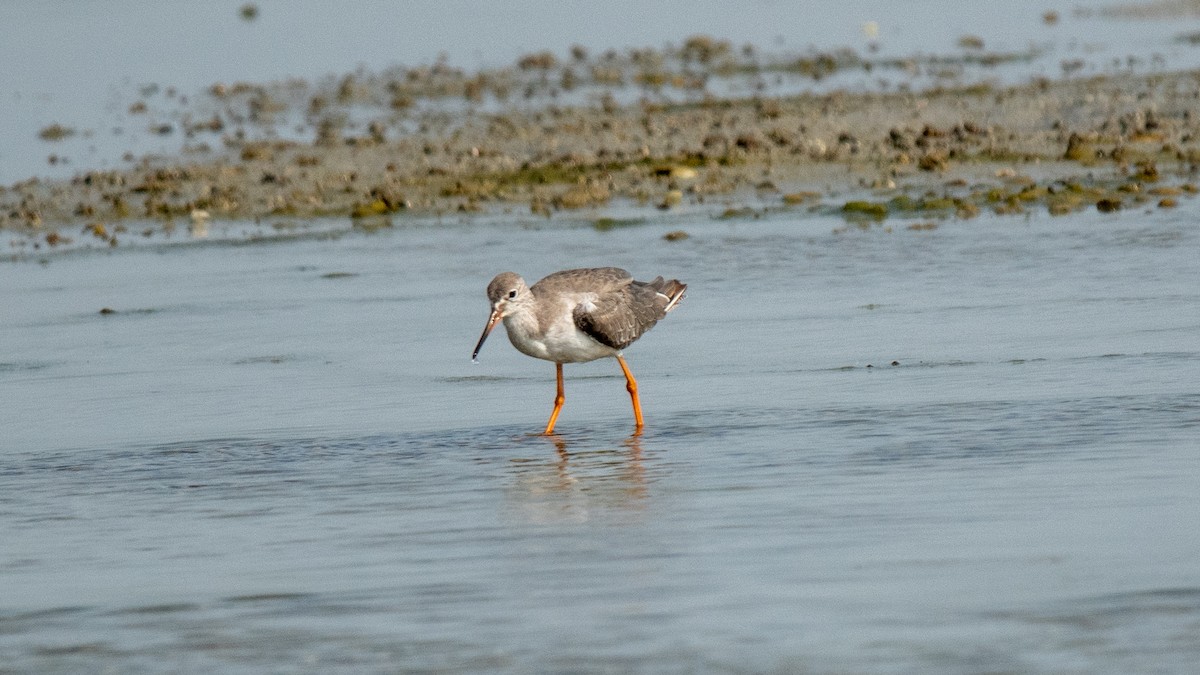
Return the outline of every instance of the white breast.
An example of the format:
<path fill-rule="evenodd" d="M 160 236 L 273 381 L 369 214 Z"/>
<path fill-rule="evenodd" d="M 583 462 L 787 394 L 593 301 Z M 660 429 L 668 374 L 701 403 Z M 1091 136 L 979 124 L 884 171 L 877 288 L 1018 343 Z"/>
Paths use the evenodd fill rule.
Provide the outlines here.
<path fill-rule="evenodd" d="M 532 312 L 517 312 L 505 317 L 504 322 L 509 339 L 515 348 L 527 355 L 537 358 L 560 363 L 572 363 L 585 362 L 617 355 L 619 351 L 602 344 L 578 329 L 574 324 L 573 308 L 576 304 L 591 305 L 589 297 L 564 298 L 565 302 L 553 311 L 554 319 L 543 329 Z"/>

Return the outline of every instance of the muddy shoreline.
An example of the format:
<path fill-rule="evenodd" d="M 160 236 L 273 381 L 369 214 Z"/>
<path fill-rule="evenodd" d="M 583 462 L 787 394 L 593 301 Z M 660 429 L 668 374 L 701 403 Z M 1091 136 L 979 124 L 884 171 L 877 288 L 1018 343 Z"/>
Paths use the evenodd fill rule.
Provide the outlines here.
<path fill-rule="evenodd" d="M 566 104 L 557 97 L 571 71 L 589 72 L 589 85 L 606 76 L 596 65 L 572 69 L 548 55 L 532 55 L 514 71 L 526 79 L 503 82 L 495 74 L 426 71 L 421 78 L 344 77 L 324 93 L 304 92 L 292 100 L 264 87 L 214 85 L 206 100 L 222 105 L 209 118 L 201 104 L 179 124 L 193 141 L 176 157 L 143 158 L 128 169 L 82 172 L 69 181 L 29 180 L 0 189 L 0 226 L 14 247 L 55 246 L 80 236 L 120 243 L 122 237 L 151 236 L 157 228 L 212 220 L 269 221 L 331 217 L 377 227 L 404 213 L 437 214 L 507 211 L 546 216 L 588 208 L 600 216 L 611 203 L 658 210 L 710 204 L 715 211 L 770 207 L 826 210 L 869 222 L 896 217 L 921 220 L 970 217 L 984 210 L 1010 214 L 1041 210 L 1056 214 L 1095 208 L 1108 212 L 1140 205 L 1169 208 L 1195 194 L 1200 166 L 1200 71 L 1043 80 L 1006 88 L 979 83 L 870 93 L 759 93 L 748 96 L 694 95 L 680 102 L 647 98 L 622 103 L 609 93 Z M 501 112 L 472 106 L 417 115 L 402 112 L 425 99 L 476 101 L 528 81 L 554 84 L 553 96 Z M 233 127 L 240 109 L 257 121 L 302 108 L 312 139 L 262 138 Z M 379 100 L 392 114 L 391 121 L 346 121 Z M 628 86 L 647 71 L 614 69 L 615 84 Z M 669 79 L 655 85 L 704 88 L 664 69 Z M 695 67 L 722 63 L 704 52 L 690 56 Z"/>

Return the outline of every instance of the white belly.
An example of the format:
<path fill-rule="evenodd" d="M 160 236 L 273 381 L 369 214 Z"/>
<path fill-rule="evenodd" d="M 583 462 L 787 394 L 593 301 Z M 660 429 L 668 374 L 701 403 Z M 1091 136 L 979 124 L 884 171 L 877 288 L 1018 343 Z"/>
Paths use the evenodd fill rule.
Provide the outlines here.
<path fill-rule="evenodd" d="M 616 356 L 620 351 L 602 344 L 576 328 L 572 322 L 561 321 L 554 324 L 542 335 L 536 335 L 536 326 L 511 316 L 506 317 L 504 321 L 509 340 L 518 351 L 533 357 L 559 363 L 575 363 L 592 361 L 600 358 Z"/>

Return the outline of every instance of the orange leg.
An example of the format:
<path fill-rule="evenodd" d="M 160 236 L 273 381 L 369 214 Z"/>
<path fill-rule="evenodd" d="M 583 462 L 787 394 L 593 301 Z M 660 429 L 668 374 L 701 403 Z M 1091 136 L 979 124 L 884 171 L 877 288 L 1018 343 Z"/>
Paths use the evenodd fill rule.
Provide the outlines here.
<path fill-rule="evenodd" d="M 563 364 L 556 362 L 556 369 L 557 391 L 553 411 L 550 417 L 544 432 L 545 435 L 551 435 L 565 400 L 563 376 Z"/>
<path fill-rule="evenodd" d="M 635 420 L 636 425 L 635 434 L 639 434 L 644 426 L 638 391 L 637 383 L 633 375 L 622 357 L 619 354 L 616 358 L 627 380 L 627 390 L 631 397 Z"/>

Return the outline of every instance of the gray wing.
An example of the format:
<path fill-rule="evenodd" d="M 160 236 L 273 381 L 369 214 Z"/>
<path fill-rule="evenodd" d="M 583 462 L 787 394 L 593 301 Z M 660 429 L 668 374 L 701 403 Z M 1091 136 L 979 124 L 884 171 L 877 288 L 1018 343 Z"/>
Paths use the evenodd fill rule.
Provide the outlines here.
<path fill-rule="evenodd" d="M 536 295 L 540 291 L 563 291 L 580 292 L 588 290 L 600 290 L 632 281 L 632 276 L 626 270 L 614 267 L 601 267 L 563 270 L 549 275 L 538 281 L 532 288 Z"/>
<path fill-rule="evenodd" d="M 649 283 L 635 281 L 627 276 L 622 279 L 615 279 L 590 302 L 577 305 L 573 313 L 575 324 L 579 329 L 606 346 L 620 350 L 631 344 L 665 316 L 670 299 L 657 290 L 664 283 L 661 277 Z"/>

